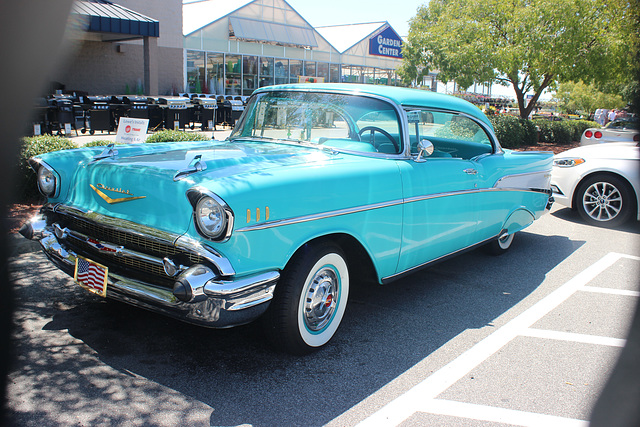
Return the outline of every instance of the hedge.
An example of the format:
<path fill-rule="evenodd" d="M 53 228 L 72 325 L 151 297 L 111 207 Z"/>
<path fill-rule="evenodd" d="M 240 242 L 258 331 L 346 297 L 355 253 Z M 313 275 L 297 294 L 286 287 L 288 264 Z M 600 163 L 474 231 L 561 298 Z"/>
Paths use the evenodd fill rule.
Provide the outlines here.
<path fill-rule="evenodd" d="M 579 141 L 584 130 L 591 127 L 601 127 L 595 122 L 583 120 L 573 120 L 551 121 L 543 119 L 536 119 L 532 121 L 539 130 L 539 142 L 556 145 L 566 145 L 570 144 L 574 141 Z"/>
<path fill-rule="evenodd" d="M 537 141 L 537 131 L 534 125 L 530 120 L 526 120 L 515 116 L 507 115 L 494 115 L 488 117 L 494 127 L 496 135 L 502 147 L 512 149 L 527 146 L 536 145 Z"/>
<path fill-rule="evenodd" d="M 504 148 L 516 148 L 524 146 L 532 146 L 538 143 L 543 143 L 555 145 L 567 145 L 580 140 L 582 134 L 587 128 L 600 127 L 596 122 L 584 120 L 570 120 L 552 121 L 545 119 L 526 120 L 515 116 L 505 115 L 487 116 L 493 124 L 498 139 Z"/>
<path fill-rule="evenodd" d="M 28 203 L 42 200 L 42 196 L 37 189 L 36 175 L 28 164 L 28 159 L 34 156 L 50 152 L 68 149 L 79 148 L 72 140 L 62 136 L 42 135 L 44 136 L 24 137 L 21 141 L 21 148 L 18 161 L 17 182 L 16 195 L 18 198 L 17 202 L 26 202 Z M 152 143 L 157 142 L 198 141 L 210 140 L 205 134 L 171 130 L 164 130 L 155 133 L 147 138 L 146 142 Z M 95 140 L 83 145 L 86 147 L 93 147 L 104 146 L 113 143 L 113 141 L 105 140 Z"/>
<path fill-rule="evenodd" d="M 162 130 L 155 133 L 148 137 L 145 142 L 150 143 L 168 142 L 191 141 L 206 141 L 211 139 L 206 134 L 195 132 L 196 133 L 175 130 Z"/>
<path fill-rule="evenodd" d="M 77 148 L 77 145 L 67 138 L 59 136 L 43 135 L 44 136 L 26 137 L 22 138 L 21 143 L 17 176 L 17 195 L 21 202 L 31 202 L 42 198 L 37 188 L 36 176 L 28 163 L 28 159 L 34 156 L 54 151 Z"/>

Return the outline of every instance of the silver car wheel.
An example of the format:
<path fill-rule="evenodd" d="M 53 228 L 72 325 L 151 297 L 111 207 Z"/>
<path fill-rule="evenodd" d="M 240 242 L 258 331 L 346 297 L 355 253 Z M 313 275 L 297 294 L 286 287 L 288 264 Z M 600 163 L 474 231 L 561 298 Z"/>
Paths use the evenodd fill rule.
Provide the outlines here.
<path fill-rule="evenodd" d="M 306 299 L 304 303 L 304 322 L 307 329 L 313 333 L 320 331 L 329 323 L 336 308 L 337 295 L 339 291 L 340 283 L 336 272 L 333 268 L 325 267 L 316 273 L 315 277 L 311 281 L 306 290 Z"/>
<path fill-rule="evenodd" d="M 621 194 L 617 187 L 608 182 L 595 182 L 589 186 L 583 194 L 582 199 L 583 208 L 586 214 L 595 221 L 610 221 L 617 217 L 622 210 L 623 206 L 623 199 Z"/>
<path fill-rule="evenodd" d="M 347 264 L 341 254 L 334 252 L 329 252 L 317 260 L 309 271 L 304 283 L 300 297 L 298 308 L 298 328 L 300 337 L 305 344 L 312 348 L 321 347 L 332 338 L 341 322 L 345 309 L 349 291 L 349 276 Z"/>

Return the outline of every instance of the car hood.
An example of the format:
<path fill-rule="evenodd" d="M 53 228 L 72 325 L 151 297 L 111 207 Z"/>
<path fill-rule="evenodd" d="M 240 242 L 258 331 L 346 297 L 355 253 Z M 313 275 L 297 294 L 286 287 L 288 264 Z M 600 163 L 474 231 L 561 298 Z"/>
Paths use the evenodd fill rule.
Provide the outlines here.
<path fill-rule="evenodd" d="M 147 225 L 167 231 L 177 233 L 185 232 L 191 223 L 192 209 L 186 196 L 186 191 L 205 182 L 216 182 L 233 183 L 233 177 L 249 173 L 259 174 L 272 169 L 326 161 L 335 155 L 315 149 L 287 145 L 243 142 L 244 143 L 182 144 L 176 148 L 163 146 L 132 149 L 116 147 L 120 152 L 115 156 L 86 162 L 78 168 L 72 181 L 73 185 L 69 190 L 67 202 L 82 209 Z"/>

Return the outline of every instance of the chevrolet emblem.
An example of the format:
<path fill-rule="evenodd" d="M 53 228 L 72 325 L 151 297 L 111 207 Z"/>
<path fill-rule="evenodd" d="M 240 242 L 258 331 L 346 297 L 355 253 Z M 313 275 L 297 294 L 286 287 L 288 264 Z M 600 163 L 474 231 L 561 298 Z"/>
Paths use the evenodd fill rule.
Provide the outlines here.
<path fill-rule="evenodd" d="M 137 196 L 117 198 L 112 198 L 99 189 L 102 189 L 124 194 L 132 194 L 128 190 L 124 190 L 107 187 L 101 184 L 97 184 L 97 186 L 90 184 L 91 188 L 104 200 L 109 204 L 113 204 L 125 202 L 140 199 L 146 198 L 146 196 Z"/>

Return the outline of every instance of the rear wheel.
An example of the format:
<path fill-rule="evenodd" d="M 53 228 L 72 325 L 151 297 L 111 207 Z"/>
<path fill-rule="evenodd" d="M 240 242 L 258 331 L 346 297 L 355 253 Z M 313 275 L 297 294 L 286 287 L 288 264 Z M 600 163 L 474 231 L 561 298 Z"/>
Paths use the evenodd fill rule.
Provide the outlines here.
<path fill-rule="evenodd" d="M 295 354 L 306 354 L 318 349 L 327 344 L 334 335 L 342 320 L 347 303 L 349 291 L 349 269 L 342 251 L 334 244 L 324 244 L 305 248 L 291 260 L 285 269 L 276 287 L 274 297 L 266 314 L 266 329 L 270 339 L 276 348 Z"/>
<path fill-rule="evenodd" d="M 600 174 L 588 178 L 578 186 L 576 197 L 576 206 L 578 211 L 581 216 L 588 224 L 607 227 L 615 227 L 621 225 L 629 219 L 634 209 L 634 201 L 630 187 L 625 181 L 613 175 L 608 175 Z"/>
<path fill-rule="evenodd" d="M 510 234 L 503 234 L 498 238 L 488 243 L 485 247 L 490 254 L 498 256 L 503 254 L 507 252 L 511 246 L 515 237 L 515 233 Z"/>

